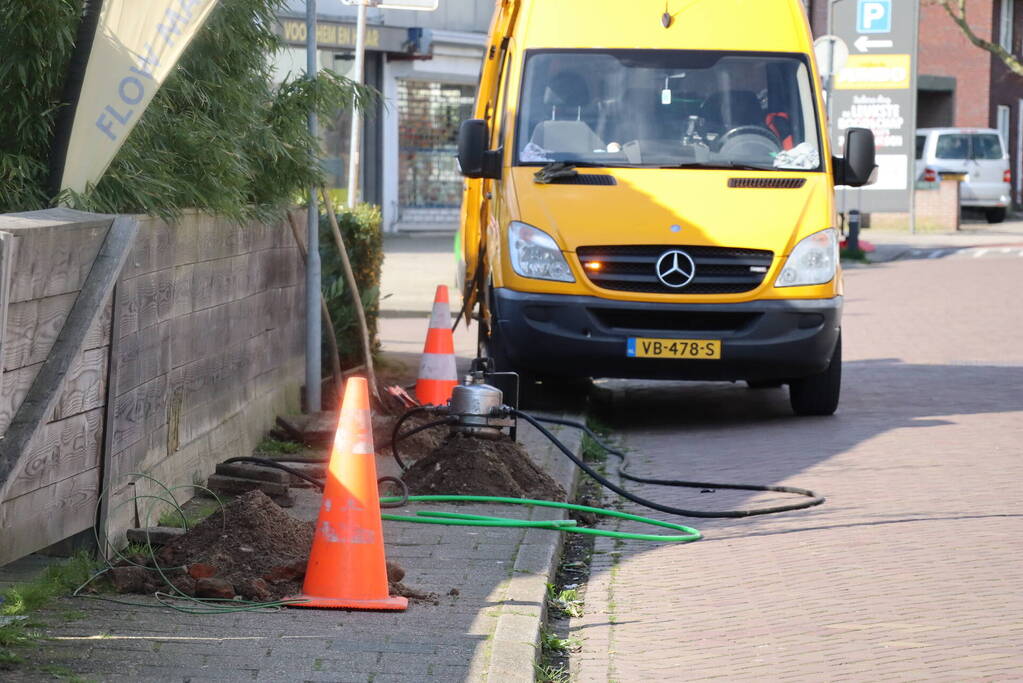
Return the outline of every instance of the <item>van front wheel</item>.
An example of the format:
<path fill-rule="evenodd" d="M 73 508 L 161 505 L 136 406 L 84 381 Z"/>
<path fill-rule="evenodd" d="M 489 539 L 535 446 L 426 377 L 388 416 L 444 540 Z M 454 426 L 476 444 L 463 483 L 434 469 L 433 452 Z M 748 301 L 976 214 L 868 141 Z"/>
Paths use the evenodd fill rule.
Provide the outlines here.
<path fill-rule="evenodd" d="M 839 335 L 828 368 L 818 374 L 789 382 L 790 403 L 793 410 L 797 415 L 806 416 L 823 416 L 832 415 L 837 409 L 840 397 L 841 381 L 842 351 L 841 335 Z"/>

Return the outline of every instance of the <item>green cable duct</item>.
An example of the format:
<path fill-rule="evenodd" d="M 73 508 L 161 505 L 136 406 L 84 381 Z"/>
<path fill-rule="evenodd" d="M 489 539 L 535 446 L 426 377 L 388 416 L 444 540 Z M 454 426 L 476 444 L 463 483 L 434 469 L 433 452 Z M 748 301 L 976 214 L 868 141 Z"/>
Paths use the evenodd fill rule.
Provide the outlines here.
<path fill-rule="evenodd" d="M 685 543 L 699 540 L 703 537 L 698 530 L 682 525 L 617 511 L 574 504 L 542 500 L 502 497 L 467 495 L 419 495 L 406 497 L 408 502 L 474 502 L 512 504 L 563 509 L 593 513 L 599 515 L 624 519 L 681 532 L 685 535 L 667 535 L 628 533 L 576 526 L 575 520 L 528 520 L 446 512 L 420 511 L 414 516 L 385 513 L 381 515 L 384 520 L 431 524 L 491 527 L 536 528 L 632 540 Z M 380 503 L 392 503 L 407 500 L 401 496 L 381 497 Z"/>

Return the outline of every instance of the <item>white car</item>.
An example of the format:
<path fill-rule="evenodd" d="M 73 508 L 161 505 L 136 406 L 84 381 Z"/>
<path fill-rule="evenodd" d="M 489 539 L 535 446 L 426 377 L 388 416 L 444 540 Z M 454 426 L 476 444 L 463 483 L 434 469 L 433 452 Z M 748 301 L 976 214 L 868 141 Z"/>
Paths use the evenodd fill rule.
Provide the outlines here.
<path fill-rule="evenodd" d="M 984 210 L 988 223 L 998 223 L 1003 221 L 1011 204 L 1011 175 L 1009 157 L 999 132 L 993 129 L 963 128 L 923 128 L 917 130 L 916 145 L 916 168 L 918 181 L 935 182 L 942 173 L 966 174 L 966 179 L 961 185 L 960 206 Z"/>

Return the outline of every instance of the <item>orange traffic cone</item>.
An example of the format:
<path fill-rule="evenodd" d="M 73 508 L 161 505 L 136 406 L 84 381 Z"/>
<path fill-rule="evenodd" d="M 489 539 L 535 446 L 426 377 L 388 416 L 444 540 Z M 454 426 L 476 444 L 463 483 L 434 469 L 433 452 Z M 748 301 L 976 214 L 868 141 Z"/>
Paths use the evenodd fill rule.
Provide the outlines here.
<path fill-rule="evenodd" d="M 389 595 L 378 493 L 367 379 L 354 376 L 347 381 L 337 430 L 302 593 L 293 599 L 305 601 L 291 606 L 384 610 L 405 610 L 408 599 Z"/>
<path fill-rule="evenodd" d="M 439 285 L 437 289 L 423 355 L 422 355 L 416 390 L 417 399 L 423 404 L 445 405 L 451 397 L 453 388 L 458 384 L 454 353 L 454 347 L 448 293 L 448 288 L 444 285 Z"/>

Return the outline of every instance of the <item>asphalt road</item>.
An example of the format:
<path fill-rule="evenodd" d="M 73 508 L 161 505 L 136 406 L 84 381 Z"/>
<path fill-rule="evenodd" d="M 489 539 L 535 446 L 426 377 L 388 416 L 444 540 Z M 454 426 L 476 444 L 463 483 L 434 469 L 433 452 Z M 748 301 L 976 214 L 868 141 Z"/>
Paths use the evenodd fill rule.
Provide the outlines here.
<path fill-rule="evenodd" d="M 957 256 L 906 260 L 855 269 L 846 274 L 844 394 L 837 415 L 827 418 L 793 418 L 785 389 L 755 391 L 731 384 L 610 382 L 601 385 L 613 398 L 602 416 L 632 455 L 636 474 L 710 481 L 790 484 L 814 489 L 828 498 L 823 506 L 804 511 L 734 520 L 687 520 L 705 533 L 705 540 L 684 546 L 598 540 L 585 596 L 585 615 L 571 621 L 571 637 L 579 641 L 569 671 L 577 681 L 721 680 L 738 681 L 1023 680 L 1023 390 L 1023 260 L 1017 250 L 994 249 Z M 686 508 L 724 509 L 777 503 L 779 496 L 669 489 L 629 483 L 628 488 L 644 496 Z M 626 511 L 650 513 L 629 503 Z"/>

